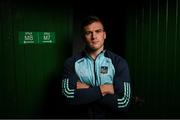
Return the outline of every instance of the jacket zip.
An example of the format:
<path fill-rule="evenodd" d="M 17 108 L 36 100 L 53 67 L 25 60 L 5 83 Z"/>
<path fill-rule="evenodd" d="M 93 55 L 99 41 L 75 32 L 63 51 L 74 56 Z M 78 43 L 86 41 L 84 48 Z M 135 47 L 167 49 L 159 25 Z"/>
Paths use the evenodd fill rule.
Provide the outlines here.
<path fill-rule="evenodd" d="M 98 54 L 95 59 L 93 59 L 94 66 L 94 70 L 95 82 L 95 86 L 97 86 L 97 77 L 96 66 L 95 62 L 96 64 L 96 60 L 102 52 Z"/>
<path fill-rule="evenodd" d="M 96 61 L 96 60 L 98 57 L 102 52 L 100 52 L 96 57 L 94 60 L 90 55 L 89 57 L 93 60 L 94 68 L 94 76 L 95 82 L 95 86 L 97 86 L 97 80 L 96 67 L 96 63 L 95 65 Z"/>
<path fill-rule="evenodd" d="M 93 60 L 94 64 L 94 71 L 95 83 L 95 87 L 97 84 L 97 78 L 96 69 L 95 60 L 97 59 Z"/>

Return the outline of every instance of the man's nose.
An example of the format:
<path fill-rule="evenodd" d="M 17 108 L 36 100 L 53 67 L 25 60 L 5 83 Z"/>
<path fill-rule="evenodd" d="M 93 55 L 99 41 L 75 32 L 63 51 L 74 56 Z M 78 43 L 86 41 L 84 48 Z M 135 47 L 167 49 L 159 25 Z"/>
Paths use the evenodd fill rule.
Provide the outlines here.
<path fill-rule="evenodd" d="M 95 32 L 93 32 L 92 35 L 92 39 L 96 39 L 97 36 Z"/>

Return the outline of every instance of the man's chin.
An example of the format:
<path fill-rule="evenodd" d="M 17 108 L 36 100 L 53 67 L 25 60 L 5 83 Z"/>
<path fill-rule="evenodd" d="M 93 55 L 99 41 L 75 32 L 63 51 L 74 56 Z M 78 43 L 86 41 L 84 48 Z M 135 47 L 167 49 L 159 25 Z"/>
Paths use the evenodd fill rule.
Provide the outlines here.
<path fill-rule="evenodd" d="M 91 51 L 97 51 L 99 49 L 95 48 L 90 48 Z"/>
<path fill-rule="evenodd" d="M 97 47 L 93 46 L 88 46 L 89 49 L 95 51 L 93 50 L 97 50 Z"/>
<path fill-rule="evenodd" d="M 96 46 L 89 46 L 89 49 L 92 51 L 96 51 L 100 49 L 102 47 Z"/>

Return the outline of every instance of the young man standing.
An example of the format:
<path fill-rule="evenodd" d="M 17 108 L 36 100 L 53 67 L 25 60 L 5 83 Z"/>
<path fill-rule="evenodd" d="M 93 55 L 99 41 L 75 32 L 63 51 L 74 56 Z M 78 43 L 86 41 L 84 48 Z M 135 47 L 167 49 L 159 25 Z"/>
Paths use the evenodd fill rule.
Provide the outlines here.
<path fill-rule="evenodd" d="M 94 16 L 88 16 L 82 23 L 82 29 L 83 39 L 86 45 L 85 50 L 77 55 L 74 56 L 66 60 L 64 67 L 64 70 L 62 84 L 62 92 L 65 97 L 66 102 L 70 104 L 76 106 L 77 110 L 82 106 L 87 109 L 88 116 L 92 118 L 105 118 L 109 111 L 113 112 L 117 112 L 122 113 L 120 112 L 125 111 L 129 108 L 131 97 L 131 92 L 129 71 L 127 62 L 123 58 L 112 52 L 104 48 L 104 44 L 106 37 L 106 33 L 102 21 L 98 17 Z M 81 113 L 77 114 L 81 117 Z M 82 113 L 84 117 L 86 116 Z"/>

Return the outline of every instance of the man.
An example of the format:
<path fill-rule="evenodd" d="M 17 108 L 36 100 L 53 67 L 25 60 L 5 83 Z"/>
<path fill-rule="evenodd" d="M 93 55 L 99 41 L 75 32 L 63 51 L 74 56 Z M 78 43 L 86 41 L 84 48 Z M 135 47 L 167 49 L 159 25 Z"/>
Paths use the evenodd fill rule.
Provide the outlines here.
<path fill-rule="evenodd" d="M 93 118 L 104 118 L 109 112 L 125 111 L 129 107 L 131 95 L 131 91 L 130 82 L 129 72 L 127 63 L 124 59 L 108 50 L 104 49 L 104 42 L 106 38 L 106 33 L 102 21 L 98 17 L 94 16 L 88 16 L 82 23 L 82 29 L 83 39 L 86 45 L 85 50 L 81 53 L 70 58 L 66 61 L 64 67 L 64 71 L 62 83 L 62 92 L 65 97 L 65 100 L 70 104 L 76 106 L 76 110 L 82 109 L 78 106 L 82 106 L 88 109 L 88 114 Z M 80 116 L 85 113 L 78 112 Z"/>

